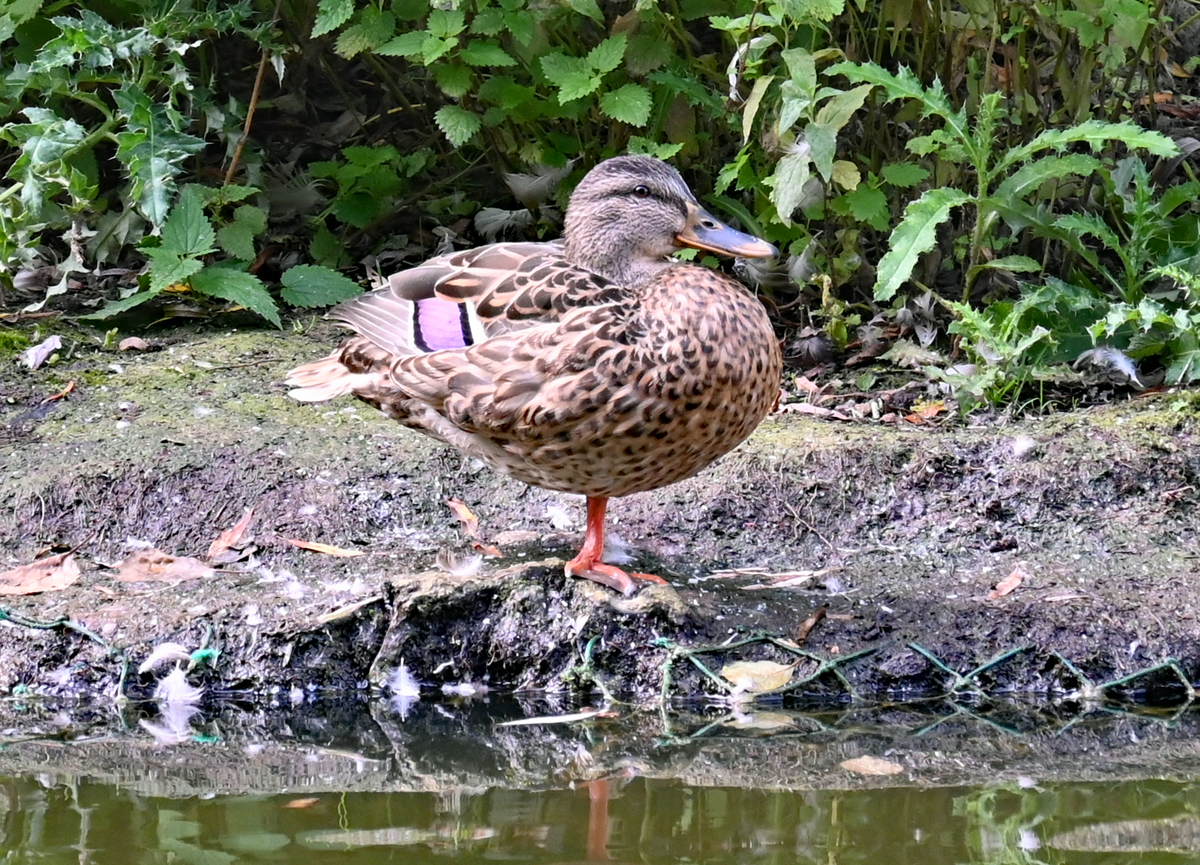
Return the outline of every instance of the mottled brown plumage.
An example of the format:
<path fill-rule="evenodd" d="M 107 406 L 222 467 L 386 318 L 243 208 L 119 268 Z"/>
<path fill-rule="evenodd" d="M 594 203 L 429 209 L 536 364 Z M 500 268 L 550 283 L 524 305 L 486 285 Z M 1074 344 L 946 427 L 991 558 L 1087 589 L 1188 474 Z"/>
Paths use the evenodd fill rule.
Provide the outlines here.
<path fill-rule="evenodd" d="M 635 585 L 625 573 L 601 562 L 606 498 L 654 489 L 692 476 L 745 439 L 777 402 L 781 369 L 780 349 L 763 307 L 740 284 L 715 270 L 675 261 L 669 256 L 683 244 L 742 257 L 775 254 L 768 244 L 724 226 L 704 211 L 673 168 L 649 157 L 622 157 L 601 163 L 579 183 L 568 208 L 563 242 L 500 244 L 438 257 L 392 277 L 384 287 L 339 306 L 332 315 L 358 331 L 328 357 L 295 369 L 287 378 L 296 399 L 317 401 L 352 393 L 403 423 L 449 443 L 525 483 L 589 496 L 588 537 L 567 571 L 630 592 Z"/>

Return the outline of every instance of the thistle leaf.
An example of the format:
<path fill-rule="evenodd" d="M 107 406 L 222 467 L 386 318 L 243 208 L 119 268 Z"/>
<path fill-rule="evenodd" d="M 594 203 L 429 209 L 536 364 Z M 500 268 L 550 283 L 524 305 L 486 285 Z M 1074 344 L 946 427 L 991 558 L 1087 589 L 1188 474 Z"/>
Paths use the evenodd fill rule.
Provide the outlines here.
<path fill-rule="evenodd" d="M 892 232 L 889 242 L 889 250 L 879 262 L 874 293 L 875 301 L 889 301 L 911 274 L 920 255 L 932 248 L 936 240 L 936 228 L 947 219 L 952 208 L 967 203 L 971 198 L 966 192 L 944 187 L 929 190 L 918 199 L 909 204 L 901 221 Z"/>

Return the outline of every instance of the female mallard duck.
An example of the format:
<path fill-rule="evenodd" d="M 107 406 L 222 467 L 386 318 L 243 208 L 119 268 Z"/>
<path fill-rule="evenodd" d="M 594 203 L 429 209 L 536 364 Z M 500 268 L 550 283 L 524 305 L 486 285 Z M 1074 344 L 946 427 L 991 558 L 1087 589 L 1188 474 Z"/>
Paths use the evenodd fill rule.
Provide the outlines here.
<path fill-rule="evenodd" d="M 778 401 L 782 365 L 780 348 L 764 309 L 739 283 L 716 271 L 670 258 L 682 245 L 746 258 L 775 255 L 772 245 L 722 224 L 703 209 L 677 172 L 661 161 L 640 155 L 605 160 L 588 173 L 570 196 L 563 240 L 544 243 L 500 243 L 443 255 L 391 277 L 383 287 L 338 306 L 331 315 L 356 331 L 332 355 L 292 370 L 287 381 L 296 400 L 317 402 L 350 393 L 382 410 L 385 415 L 443 441 L 528 484 L 587 496 L 587 533 L 580 553 L 565 566 L 568 575 L 586 577 L 630 595 L 636 584 L 629 574 L 602 561 L 607 499 L 658 488 L 692 476 L 743 441 Z"/>

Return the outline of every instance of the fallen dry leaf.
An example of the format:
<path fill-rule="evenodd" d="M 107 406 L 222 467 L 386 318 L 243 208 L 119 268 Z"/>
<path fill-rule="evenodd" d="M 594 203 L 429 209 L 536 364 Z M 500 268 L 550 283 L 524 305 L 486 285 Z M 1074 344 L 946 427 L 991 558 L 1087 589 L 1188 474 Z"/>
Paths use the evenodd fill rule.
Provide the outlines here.
<path fill-rule="evenodd" d="M 39 344 L 29 347 L 19 355 L 19 361 L 27 366 L 31 370 L 36 370 L 51 357 L 54 352 L 61 349 L 62 345 L 61 337 L 54 335 L 49 337 Z"/>
<path fill-rule="evenodd" d="M 192 557 L 177 557 L 169 555 L 157 549 L 134 551 L 119 565 L 117 579 L 122 582 L 161 581 L 179 581 L 211 577 L 215 570 L 200 560 Z"/>
<path fill-rule="evenodd" d="M 212 543 L 207 551 L 206 558 L 211 559 L 239 545 L 241 540 L 253 517 L 254 509 L 250 507 L 241 519 L 234 525 L 220 534 Z"/>
<path fill-rule="evenodd" d="M 486 556 L 490 557 L 499 558 L 503 555 L 500 549 L 494 545 L 473 541 L 472 548 L 476 551 Z"/>
<path fill-rule="evenodd" d="M 364 551 L 347 549 L 321 543 L 317 542 L 311 542 L 297 539 L 285 538 L 286 542 L 296 547 L 337 557 L 355 557 L 364 555 Z"/>
<path fill-rule="evenodd" d="M 1009 575 L 994 586 L 987 596 L 988 600 L 994 600 L 1004 596 L 1010 593 L 1020 586 L 1029 575 L 1023 564 L 1017 564 Z"/>
<path fill-rule="evenodd" d="M 118 345 L 118 351 L 125 351 L 132 350 L 143 351 L 148 350 L 150 346 L 145 340 L 135 336 L 122 339 Z"/>
<path fill-rule="evenodd" d="M 863 756 L 846 760 L 840 763 L 840 767 L 848 771 L 863 775 L 885 776 L 898 774 L 904 771 L 904 767 L 897 763 L 871 756 Z"/>
<path fill-rule="evenodd" d="M 815 610 L 801 625 L 797 632 L 796 641 L 799 644 L 804 644 L 812 631 L 820 621 L 827 616 L 829 607 L 825 604 Z"/>
<path fill-rule="evenodd" d="M 0 595 L 26 595 L 60 590 L 76 582 L 80 575 L 80 570 L 72 551 L 52 556 L 0 573 Z"/>
<path fill-rule="evenodd" d="M 460 522 L 462 528 L 466 535 L 472 538 L 476 537 L 478 532 L 479 522 L 478 517 L 474 515 L 464 502 L 457 498 L 448 498 L 445 503 L 451 509 L 455 516 Z"/>
<path fill-rule="evenodd" d="M 775 690 L 784 686 L 790 681 L 796 664 L 786 665 L 771 661 L 741 661 L 725 665 L 721 671 L 721 676 L 732 683 L 739 691 L 747 693 L 758 693 Z"/>

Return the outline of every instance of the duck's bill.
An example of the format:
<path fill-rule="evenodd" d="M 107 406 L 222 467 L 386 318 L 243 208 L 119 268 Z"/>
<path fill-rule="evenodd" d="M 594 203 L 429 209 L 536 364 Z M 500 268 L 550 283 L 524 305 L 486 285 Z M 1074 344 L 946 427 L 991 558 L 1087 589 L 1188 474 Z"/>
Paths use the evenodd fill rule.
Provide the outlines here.
<path fill-rule="evenodd" d="M 752 258 L 772 257 L 778 254 L 778 250 L 772 245 L 756 237 L 736 230 L 719 221 L 705 210 L 693 204 L 689 206 L 688 220 L 683 230 L 677 234 L 676 239 L 681 245 L 735 257 Z"/>

